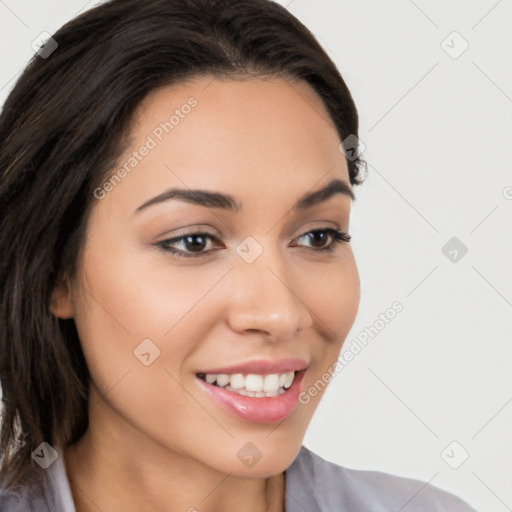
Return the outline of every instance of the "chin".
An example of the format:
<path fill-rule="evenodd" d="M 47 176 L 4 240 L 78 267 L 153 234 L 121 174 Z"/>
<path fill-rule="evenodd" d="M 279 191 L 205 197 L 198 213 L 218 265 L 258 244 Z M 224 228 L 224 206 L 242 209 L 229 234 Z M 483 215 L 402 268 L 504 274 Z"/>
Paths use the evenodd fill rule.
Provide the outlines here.
<path fill-rule="evenodd" d="M 223 472 L 242 478 L 267 478 L 272 475 L 278 475 L 287 469 L 298 454 L 302 445 L 302 437 L 284 439 L 276 433 L 266 433 L 258 436 L 249 435 L 244 439 L 241 435 L 232 441 L 230 447 L 223 450 L 222 465 L 218 468 Z M 230 452 L 235 455 L 226 457 L 226 452 Z"/>

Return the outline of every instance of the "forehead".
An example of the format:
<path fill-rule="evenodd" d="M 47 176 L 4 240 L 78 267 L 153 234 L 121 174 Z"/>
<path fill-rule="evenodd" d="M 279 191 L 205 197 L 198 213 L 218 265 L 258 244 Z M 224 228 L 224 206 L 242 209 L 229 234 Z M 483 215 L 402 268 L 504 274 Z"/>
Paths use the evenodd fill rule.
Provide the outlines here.
<path fill-rule="evenodd" d="M 348 169 L 345 158 L 339 149 L 339 136 L 321 100 L 305 82 L 276 79 L 218 80 L 208 76 L 153 90 L 141 103 L 134 114 L 130 133 L 131 145 L 119 161 L 113 173 L 125 165 L 122 182 L 109 196 L 124 194 L 128 202 L 142 201 L 170 186 L 210 189 L 228 189 L 237 197 L 271 188 L 275 190 L 276 199 L 285 192 L 297 196 L 336 177 L 348 183 Z"/>

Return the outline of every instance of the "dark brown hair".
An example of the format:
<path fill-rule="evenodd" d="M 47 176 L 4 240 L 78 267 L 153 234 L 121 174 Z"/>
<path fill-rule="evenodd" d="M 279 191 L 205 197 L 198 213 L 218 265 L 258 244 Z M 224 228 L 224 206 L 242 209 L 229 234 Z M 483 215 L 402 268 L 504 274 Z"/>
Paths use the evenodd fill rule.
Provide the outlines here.
<path fill-rule="evenodd" d="M 88 428 L 88 404 L 89 374 L 73 319 L 57 319 L 49 309 L 50 295 L 59 277 L 74 277 L 91 205 L 95 200 L 93 190 L 100 185 L 125 149 L 132 114 L 150 90 L 200 76 L 235 78 L 254 76 L 277 76 L 306 81 L 324 102 L 342 141 L 349 135 L 358 136 L 358 114 L 350 93 L 337 68 L 308 29 L 284 8 L 268 0 L 112 0 L 86 12 L 64 25 L 52 36 L 58 46 L 51 54 L 35 54 L 11 91 L 0 116 L 0 378 L 3 407 L 0 441 L 0 482 L 9 478 L 13 485 L 23 482 L 34 463 L 30 453 L 42 442 L 64 447 L 78 441 Z M 347 161 L 351 185 L 361 185 L 360 167 L 367 164 L 358 157 Z"/>

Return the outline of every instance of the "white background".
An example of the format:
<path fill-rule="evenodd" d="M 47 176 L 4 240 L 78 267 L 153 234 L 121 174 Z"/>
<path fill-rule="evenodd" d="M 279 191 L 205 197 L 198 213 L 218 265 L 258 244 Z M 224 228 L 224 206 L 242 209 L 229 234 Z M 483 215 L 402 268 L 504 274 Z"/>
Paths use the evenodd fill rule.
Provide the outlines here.
<path fill-rule="evenodd" d="M 461 496 L 479 511 L 502 512 L 512 509 L 512 199 L 512 154 L 512 30 L 512 2 L 508 0 L 463 1 L 389 0 L 281 0 L 283 4 L 312 30 L 337 64 L 352 93 L 360 114 L 360 137 L 366 146 L 364 156 L 370 164 L 367 181 L 356 192 L 351 224 L 352 244 L 360 273 L 362 295 L 358 317 L 345 346 L 398 300 L 404 309 L 376 335 L 332 381 L 307 434 L 305 444 L 326 459 L 348 467 L 380 470 L 427 481 Z M 4 101 L 19 72 L 32 55 L 31 43 L 42 31 L 53 33 L 87 4 L 82 1 L 28 1 L 0 0 L 0 102 Z M 454 236 L 461 240 L 469 251 L 455 263 L 449 260 L 440 249 Z M 452 469 L 440 455 L 453 440 L 459 444 L 448 450 L 448 459 L 455 466 L 465 449 L 470 457 L 457 469 Z M 470 45 L 462 55 L 452 59 L 464 46 L 456 31 Z"/>

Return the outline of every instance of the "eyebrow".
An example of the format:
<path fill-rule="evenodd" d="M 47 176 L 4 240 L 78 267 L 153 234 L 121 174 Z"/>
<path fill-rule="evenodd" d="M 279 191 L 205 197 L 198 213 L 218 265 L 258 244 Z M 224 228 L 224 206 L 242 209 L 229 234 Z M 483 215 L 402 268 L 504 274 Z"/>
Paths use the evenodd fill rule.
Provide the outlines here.
<path fill-rule="evenodd" d="M 165 202 L 172 199 L 181 200 L 204 207 L 220 209 L 232 212 L 239 212 L 242 208 L 242 204 L 229 194 L 193 189 L 184 189 L 172 188 L 150 199 L 137 208 L 135 214 L 153 205 Z M 325 201 L 338 194 L 348 197 L 354 201 L 355 197 L 351 189 L 347 183 L 338 179 L 334 179 L 322 188 L 316 191 L 307 193 L 300 198 L 292 208 L 297 211 L 302 211 L 313 207 Z"/>

